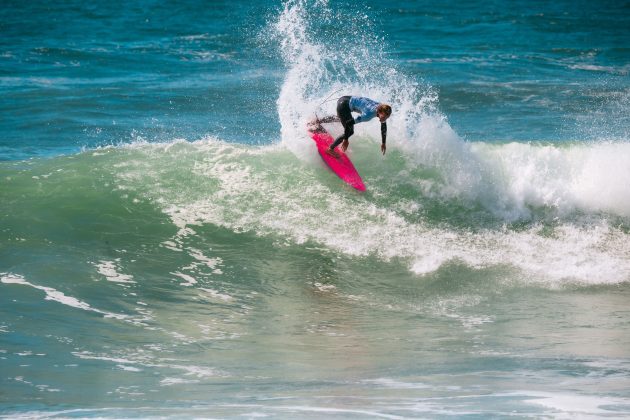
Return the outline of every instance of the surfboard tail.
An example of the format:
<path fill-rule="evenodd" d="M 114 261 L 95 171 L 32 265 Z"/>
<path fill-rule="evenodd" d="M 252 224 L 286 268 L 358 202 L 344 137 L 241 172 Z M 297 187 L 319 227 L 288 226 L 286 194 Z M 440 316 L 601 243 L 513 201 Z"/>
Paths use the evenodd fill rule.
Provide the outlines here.
<path fill-rule="evenodd" d="M 329 168 L 342 180 L 359 191 L 365 191 L 366 187 L 358 172 L 349 158 L 346 153 L 341 150 L 336 151 L 339 156 L 333 156 L 325 152 L 335 140 L 331 136 L 320 124 L 316 130 L 309 130 L 309 134 L 316 144 L 320 155 Z"/>

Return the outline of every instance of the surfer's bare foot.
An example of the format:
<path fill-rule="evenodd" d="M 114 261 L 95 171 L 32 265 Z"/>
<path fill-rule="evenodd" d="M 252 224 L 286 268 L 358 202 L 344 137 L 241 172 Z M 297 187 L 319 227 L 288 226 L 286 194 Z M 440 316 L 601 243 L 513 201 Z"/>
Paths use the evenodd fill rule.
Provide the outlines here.
<path fill-rule="evenodd" d="M 327 154 L 336 158 L 340 157 L 339 156 L 339 155 L 334 149 L 328 148 L 327 147 L 326 152 Z"/>

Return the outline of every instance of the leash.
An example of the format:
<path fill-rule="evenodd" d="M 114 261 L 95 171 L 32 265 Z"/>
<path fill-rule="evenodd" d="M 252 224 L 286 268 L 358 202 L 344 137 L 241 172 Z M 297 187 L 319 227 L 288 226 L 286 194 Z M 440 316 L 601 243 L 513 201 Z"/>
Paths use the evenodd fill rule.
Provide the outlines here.
<path fill-rule="evenodd" d="M 343 89 L 341 88 L 334 91 L 329 95 L 328 95 L 324 101 L 319 104 L 317 108 L 320 108 L 323 104 L 328 102 L 332 99 L 329 99 L 336 93 L 337 93 Z M 319 118 L 316 111 L 315 114 L 315 115 L 318 120 Z"/>

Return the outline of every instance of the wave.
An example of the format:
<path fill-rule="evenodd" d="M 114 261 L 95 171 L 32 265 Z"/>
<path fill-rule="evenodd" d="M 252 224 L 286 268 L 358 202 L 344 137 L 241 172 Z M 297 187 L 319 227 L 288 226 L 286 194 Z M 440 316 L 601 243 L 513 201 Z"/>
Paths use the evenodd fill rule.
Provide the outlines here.
<path fill-rule="evenodd" d="M 103 236 L 124 232 L 138 248 L 147 242 L 132 224 L 149 224 L 154 230 L 166 222 L 175 233 L 149 238 L 168 250 L 188 253 L 195 269 L 199 263 L 221 272 L 220 262 L 203 256 L 203 238 L 196 231 L 210 225 L 226 229 L 236 243 L 246 231 L 274 244 L 278 242 L 297 247 L 315 247 L 325 253 L 394 262 L 419 275 L 431 275 L 456 264 L 475 270 L 501 266 L 508 278 L 556 286 L 575 282 L 587 284 L 612 284 L 630 281 L 630 204 L 629 167 L 630 145 L 627 140 L 603 142 L 527 143 L 466 142 L 453 130 L 439 108 L 436 90 L 399 72 L 382 49 L 382 41 L 365 15 L 331 11 L 326 2 L 287 1 L 278 15 L 266 29 L 263 37 L 278 41 L 287 70 L 277 102 L 282 142 L 264 147 L 230 143 L 209 137 L 195 142 L 176 140 L 164 143 L 140 142 L 91 150 L 47 160 L 0 163 L 0 178 L 6 181 L 0 206 L 6 219 L 9 241 L 41 241 L 45 235 L 63 236 L 63 227 L 82 232 L 82 222 L 94 218 L 85 234 Z M 324 166 L 305 130 L 305 123 L 315 115 L 334 112 L 334 95 L 340 91 L 376 97 L 393 105 L 386 157 L 379 154 L 378 126 L 359 124 L 349 152 L 369 190 L 362 195 L 346 187 Z M 117 262 L 108 259 L 91 262 L 98 272 L 123 283 L 133 278 L 116 272 Z M 189 285 L 196 280 L 189 272 L 172 268 L 171 273 Z M 347 22 L 351 35 L 330 30 L 339 21 Z M 255 256 L 263 261 L 271 250 Z M 39 232 L 24 226 L 37 224 Z"/>
<path fill-rule="evenodd" d="M 132 236 L 128 242 L 139 246 L 145 239 L 133 238 L 134 222 L 160 223 L 159 214 L 165 215 L 176 233 L 160 240 L 162 247 L 178 250 L 183 242 L 201 240 L 196 231 L 204 226 L 217 226 L 231 231 L 236 241 L 243 232 L 300 247 L 318 246 L 322 252 L 397 262 L 415 274 L 428 275 L 452 264 L 462 264 L 474 270 L 502 266 L 513 272 L 510 276 L 542 284 L 561 285 L 566 283 L 605 284 L 630 281 L 629 198 L 625 181 L 629 174 L 622 157 L 630 152 L 630 144 L 580 144 L 562 147 L 530 144 L 469 144 L 453 142 L 450 149 L 431 149 L 419 154 L 395 147 L 385 160 L 376 151 L 378 143 L 369 137 L 359 137 L 351 152 L 369 190 L 362 195 L 346 187 L 320 162 L 300 161 L 283 145 L 259 147 L 227 143 L 211 138 L 191 143 L 182 140 L 159 144 L 139 143 L 84 152 L 78 155 L 24 163 L 2 163 L 0 172 L 8 186 L 2 206 L 3 213 L 17 216 L 7 218 L 7 228 L 11 240 L 31 240 L 24 231 L 24 224 L 46 217 L 46 229 L 53 229 L 50 224 L 80 231 L 82 220 L 92 217 L 99 219 L 96 235 L 123 231 Z M 115 263 L 95 262 L 101 271 Z M 185 272 L 178 276 L 190 283 Z"/>

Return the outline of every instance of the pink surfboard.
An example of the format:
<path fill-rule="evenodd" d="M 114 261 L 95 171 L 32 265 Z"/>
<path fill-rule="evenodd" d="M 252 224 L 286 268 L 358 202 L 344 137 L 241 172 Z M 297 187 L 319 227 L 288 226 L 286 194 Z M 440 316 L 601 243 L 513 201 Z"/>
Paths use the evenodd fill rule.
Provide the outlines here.
<path fill-rule="evenodd" d="M 326 150 L 334 141 L 331 135 L 320 126 L 314 131 L 309 131 L 309 134 L 316 144 L 320 155 L 324 161 L 330 168 L 340 178 L 348 184 L 360 191 L 365 191 L 366 188 L 360 176 L 352 163 L 346 154 L 338 146 L 335 150 L 339 157 L 335 157 L 328 154 Z"/>

